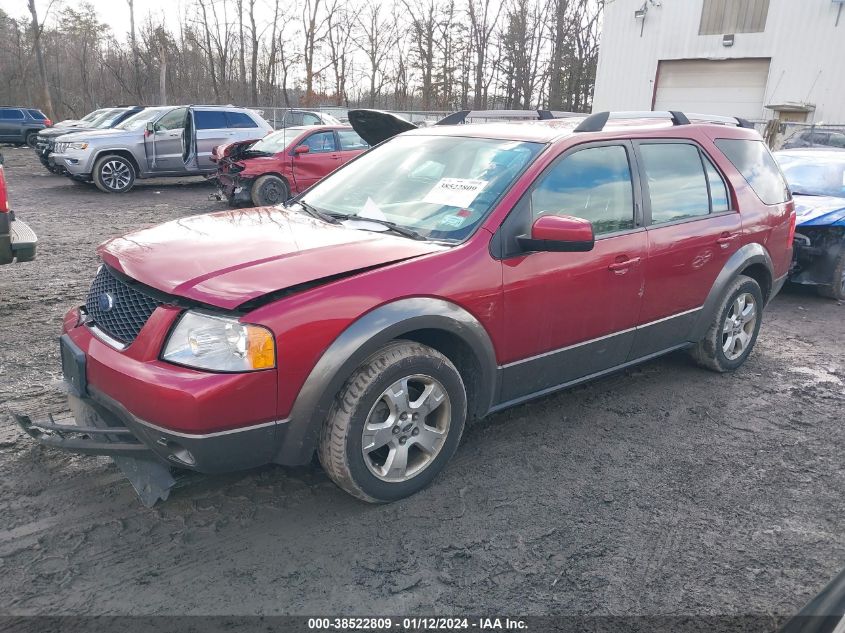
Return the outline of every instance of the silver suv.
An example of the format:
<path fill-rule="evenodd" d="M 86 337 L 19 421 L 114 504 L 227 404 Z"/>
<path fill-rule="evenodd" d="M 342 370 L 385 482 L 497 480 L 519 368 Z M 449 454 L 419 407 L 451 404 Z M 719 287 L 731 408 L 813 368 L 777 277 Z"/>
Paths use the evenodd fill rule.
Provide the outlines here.
<path fill-rule="evenodd" d="M 273 129 L 256 111 L 232 106 L 195 106 L 185 107 L 163 106 L 146 109 L 111 129 L 74 133 L 61 136 L 55 147 L 53 158 L 55 164 L 65 168 L 68 176 L 74 179 L 93 183 L 101 190 L 108 193 L 125 193 L 133 187 L 136 178 L 173 177 L 213 173 L 217 168 L 210 158 L 214 146 L 232 142 L 260 139 Z"/>

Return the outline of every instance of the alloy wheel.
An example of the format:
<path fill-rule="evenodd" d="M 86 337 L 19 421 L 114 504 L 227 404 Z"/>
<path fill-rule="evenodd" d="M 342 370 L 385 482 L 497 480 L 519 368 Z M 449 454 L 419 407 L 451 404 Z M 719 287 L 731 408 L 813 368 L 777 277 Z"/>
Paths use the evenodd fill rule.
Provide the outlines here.
<path fill-rule="evenodd" d="M 113 160 L 105 163 L 101 169 L 101 177 L 104 184 L 111 189 L 119 191 L 127 187 L 131 180 L 131 174 L 130 167 L 122 161 Z"/>
<path fill-rule="evenodd" d="M 756 301 L 753 295 L 749 293 L 741 293 L 734 300 L 724 322 L 722 332 L 722 347 L 725 357 L 732 361 L 742 356 L 751 343 L 757 323 L 758 313 Z"/>
<path fill-rule="evenodd" d="M 408 481 L 430 465 L 441 451 L 448 434 L 451 420 L 451 402 L 447 392 L 440 382 L 430 376 L 418 374 L 402 378 L 385 389 L 369 412 L 363 428 L 362 449 L 365 463 L 372 474 L 383 481 L 396 483 Z"/>

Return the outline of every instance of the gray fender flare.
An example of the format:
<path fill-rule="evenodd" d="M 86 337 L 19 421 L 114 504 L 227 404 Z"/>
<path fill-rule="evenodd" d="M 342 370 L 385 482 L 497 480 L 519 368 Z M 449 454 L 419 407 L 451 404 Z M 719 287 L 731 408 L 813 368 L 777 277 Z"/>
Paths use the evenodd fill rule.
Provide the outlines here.
<path fill-rule="evenodd" d="M 478 361 L 480 372 L 474 410 L 467 413 L 483 417 L 491 408 L 498 377 L 496 358 L 493 345 L 487 331 L 476 318 L 460 306 L 441 299 L 426 297 L 416 297 L 399 300 L 379 307 L 361 317 L 344 330 L 326 350 L 314 367 L 300 390 L 288 420 L 277 427 L 278 452 L 273 462 L 289 465 L 305 464 L 310 460 L 317 446 L 321 427 L 341 387 L 361 363 L 390 341 L 417 330 L 442 330 L 458 337 L 472 349 Z"/>
<path fill-rule="evenodd" d="M 766 249 L 759 243 L 750 243 L 737 250 L 726 262 L 716 279 L 700 311 L 690 337 L 690 342 L 697 342 L 703 339 L 706 334 L 727 287 L 742 271 L 752 265 L 761 264 L 768 270 L 770 277 L 774 283 L 774 267 L 770 256 Z"/>

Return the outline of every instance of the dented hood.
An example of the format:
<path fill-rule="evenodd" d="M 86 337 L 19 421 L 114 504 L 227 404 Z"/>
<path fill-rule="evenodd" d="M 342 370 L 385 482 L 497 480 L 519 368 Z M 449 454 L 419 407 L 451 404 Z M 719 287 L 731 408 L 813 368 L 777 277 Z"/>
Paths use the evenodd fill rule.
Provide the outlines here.
<path fill-rule="evenodd" d="M 793 196 L 795 203 L 798 226 L 845 226 L 845 198 L 830 196 L 814 196 L 797 194 Z"/>
<path fill-rule="evenodd" d="M 334 279 L 341 276 L 442 250 L 447 247 L 431 242 L 416 241 L 390 234 L 360 230 L 330 224 L 284 207 L 267 207 L 194 216 L 151 227 L 106 242 L 97 250 L 105 263 L 128 276 L 163 292 L 226 309 L 232 309 L 270 293 L 317 281 Z"/>

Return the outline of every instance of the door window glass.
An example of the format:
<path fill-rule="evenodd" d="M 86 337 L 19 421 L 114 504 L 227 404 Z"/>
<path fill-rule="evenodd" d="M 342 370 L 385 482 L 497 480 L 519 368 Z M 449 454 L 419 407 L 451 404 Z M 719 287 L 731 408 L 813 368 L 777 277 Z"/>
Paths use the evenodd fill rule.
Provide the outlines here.
<path fill-rule="evenodd" d="M 687 144 L 662 143 L 640 145 L 640 153 L 642 157 L 650 195 L 652 224 L 665 223 L 709 214 L 709 204 L 708 191 L 699 151 L 695 146 Z"/>
<path fill-rule="evenodd" d="M 768 205 L 781 203 L 789 199 L 789 191 L 784 178 L 774 159 L 762 140 L 730 139 L 719 139 L 714 142 L 745 179 L 763 203 Z"/>
<path fill-rule="evenodd" d="M 315 153 L 337 151 L 334 134 L 332 131 L 326 131 L 313 134 L 305 139 L 302 144 L 307 146 L 310 148 L 310 152 Z"/>
<path fill-rule="evenodd" d="M 339 135 L 341 149 L 346 151 L 367 149 L 369 146 L 354 130 L 338 130 L 338 137 Z"/>
<path fill-rule="evenodd" d="M 219 110 L 194 110 L 194 119 L 197 130 L 214 129 L 224 129 L 228 127 L 226 112 Z"/>
<path fill-rule="evenodd" d="M 307 125 L 318 125 L 322 123 L 319 117 L 313 114 L 309 113 L 302 113 L 302 124 Z"/>
<path fill-rule="evenodd" d="M 228 121 L 228 127 L 233 128 L 257 128 L 258 125 L 250 116 L 243 112 L 232 112 L 230 111 L 225 113 Z"/>
<path fill-rule="evenodd" d="M 23 112 L 18 109 L 4 109 L 0 111 L 0 119 L 5 120 L 20 120 L 24 118 Z"/>
<path fill-rule="evenodd" d="M 708 158 L 704 157 L 705 169 L 710 189 L 711 201 L 711 212 L 716 213 L 725 212 L 730 210 L 730 203 L 726 185 L 720 174 L 712 163 Z"/>
<path fill-rule="evenodd" d="M 170 130 L 183 129 L 185 126 L 185 120 L 187 112 L 186 108 L 177 108 L 164 115 L 156 124 L 156 130 Z"/>
<path fill-rule="evenodd" d="M 544 215 L 570 215 L 591 221 L 595 235 L 599 235 L 634 228 L 634 209 L 631 173 L 626 150 L 621 146 L 604 146 L 580 150 L 566 157 L 541 177 L 531 194 L 532 213 L 534 218 Z"/>

